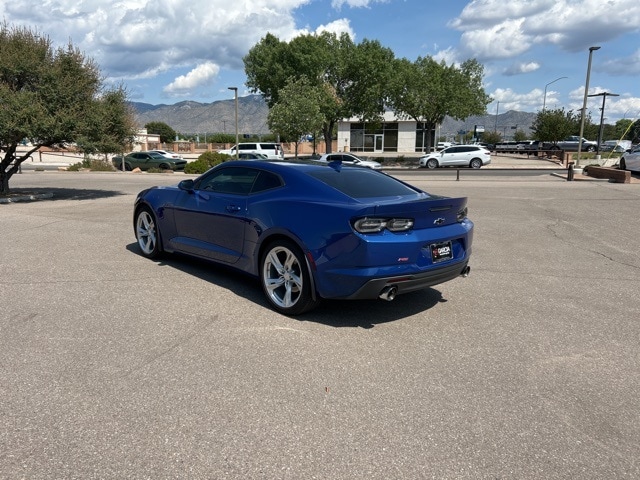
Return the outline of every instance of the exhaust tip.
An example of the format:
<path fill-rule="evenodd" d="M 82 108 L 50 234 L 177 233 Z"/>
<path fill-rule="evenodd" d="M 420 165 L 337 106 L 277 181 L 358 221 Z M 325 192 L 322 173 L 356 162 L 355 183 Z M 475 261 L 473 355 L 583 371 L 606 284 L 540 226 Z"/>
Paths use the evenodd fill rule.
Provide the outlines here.
<path fill-rule="evenodd" d="M 379 295 L 379 298 L 386 301 L 390 301 L 394 300 L 397 294 L 397 287 L 395 286 L 387 286 L 382 289 L 382 290 Z"/>
<path fill-rule="evenodd" d="M 464 278 L 468 277 L 470 273 L 471 268 L 469 267 L 471 266 L 466 266 L 461 273 L 461 276 Z"/>

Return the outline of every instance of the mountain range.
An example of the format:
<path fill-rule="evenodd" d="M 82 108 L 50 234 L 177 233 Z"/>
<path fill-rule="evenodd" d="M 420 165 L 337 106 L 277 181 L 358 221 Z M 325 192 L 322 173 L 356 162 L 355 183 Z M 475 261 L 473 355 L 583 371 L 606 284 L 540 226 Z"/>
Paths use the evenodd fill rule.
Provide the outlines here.
<path fill-rule="evenodd" d="M 183 134 L 235 133 L 235 99 L 206 103 L 185 101 L 170 105 L 163 104 L 157 105 L 135 102 L 130 102 L 135 112 L 136 121 L 141 128 L 149 122 L 163 122 L 170 126 L 177 132 Z M 505 140 L 511 138 L 517 129 L 524 131 L 527 135 L 531 135 L 531 126 L 537 114 L 528 112 L 509 111 L 496 115 L 473 116 L 461 121 L 446 117 L 440 129 L 439 136 L 454 136 L 461 130 L 473 131 L 476 126 L 484 126 L 485 131 L 499 131 Z M 238 129 L 241 134 L 253 134 L 260 135 L 270 133 L 267 124 L 268 106 L 260 95 L 251 95 L 238 98 Z"/>

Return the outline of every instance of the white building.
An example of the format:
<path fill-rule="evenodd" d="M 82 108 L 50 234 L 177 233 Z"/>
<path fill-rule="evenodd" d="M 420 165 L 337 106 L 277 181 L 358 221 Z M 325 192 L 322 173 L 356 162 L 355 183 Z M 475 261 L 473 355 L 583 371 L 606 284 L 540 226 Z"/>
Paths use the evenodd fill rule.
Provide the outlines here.
<path fill-rule="evenodd" d="M 383 122 L 375 124 L 362 121 L 356 118 L 346 119 L 338 123 L 337 144 L 338 151 L 364 152 L 371 153 L 409 153 L 424 152 L 423 146 L 427 144 L 427 136 L 431 133 L 431 146 L 435 146 L 435 132 L 425 130 L 422 123 L 414 120 L 400 119 L 392 112 L 385 112 Z"/>
<path fill-rule="evenodd" d="M 133 151 L 145 151 L 155 149 L 160 145 L 160 134 L 149 134 L 145 128 L 138 130 L 134 138 L 134 142 Z"/>

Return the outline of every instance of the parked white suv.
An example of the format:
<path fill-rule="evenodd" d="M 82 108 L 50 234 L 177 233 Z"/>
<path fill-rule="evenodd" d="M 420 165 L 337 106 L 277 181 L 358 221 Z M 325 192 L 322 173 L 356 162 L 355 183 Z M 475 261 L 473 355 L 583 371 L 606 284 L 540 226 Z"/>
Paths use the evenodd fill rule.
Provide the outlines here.
<path fill-rule="evenodd" d="M 264 155 L 269 159 L 284 159 L 284 152 L 281 145 L 277 143 L 259 142 L 255 143 L 238 143 L 238 153 L 255 153 Z M 236 145 L 227 150 L 219 150 L 219 152 L 234 157 L 236 156 Z"/>
<path fill-rule="evenodd" d="M 422 156 L 419 160 L 419 166 L 423 168 L 428 168 L 433 169 L 445 166 L 466 166 L 477 169 L 491 162 L 490 152 L 485 147 L 478 145 L 455 145 L 438 152 L 434 152 L 428 155 Z"/>

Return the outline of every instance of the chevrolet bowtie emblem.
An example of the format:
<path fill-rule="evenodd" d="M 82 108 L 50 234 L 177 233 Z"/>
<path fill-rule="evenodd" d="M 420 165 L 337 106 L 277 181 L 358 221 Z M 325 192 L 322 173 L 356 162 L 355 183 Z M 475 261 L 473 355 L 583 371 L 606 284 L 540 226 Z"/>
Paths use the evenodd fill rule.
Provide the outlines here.
<path fill-rule="evenodd" d="M 442 225 L 445 221 L 445 219 L 441 217 L 440 217 L 435 220 L 434 219 L 434 224 L 437 225 Z"/>

